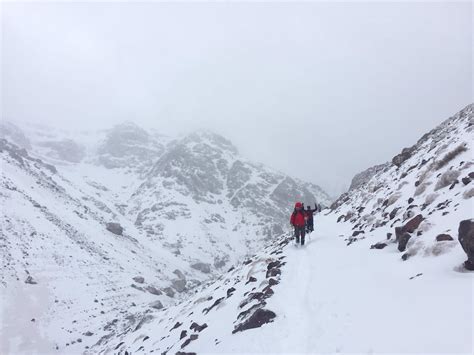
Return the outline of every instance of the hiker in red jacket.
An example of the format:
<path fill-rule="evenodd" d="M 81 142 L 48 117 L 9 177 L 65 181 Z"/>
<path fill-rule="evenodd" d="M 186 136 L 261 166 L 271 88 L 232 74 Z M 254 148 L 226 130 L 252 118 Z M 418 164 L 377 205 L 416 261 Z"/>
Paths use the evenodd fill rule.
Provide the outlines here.
<path fill-rule="evenodd" d="M 314 213 L 319 211 L 317 204 L 315 202 L 315 209 L 311 209 L 309 205 L 308 205 L 306 211 L 305 209 L 306 225 L 306 233 L 309 233 L 313 231 L 314 229 L 314 222 L 313 217 Z"/>
<path fill-rule="evenodd" d="M 296 243 L 296 244 L 300 244 L 300 238 L 301 236 L 301 245 L 304 245 L 305 239 L 305 226 L 306 222 L 305 217 L 305 211 L 303 210 L 302 203 L 298 202 L 295 204 L 295 208 L 291 216 L 290 221 L 291 224 L 294 228 Z"/>

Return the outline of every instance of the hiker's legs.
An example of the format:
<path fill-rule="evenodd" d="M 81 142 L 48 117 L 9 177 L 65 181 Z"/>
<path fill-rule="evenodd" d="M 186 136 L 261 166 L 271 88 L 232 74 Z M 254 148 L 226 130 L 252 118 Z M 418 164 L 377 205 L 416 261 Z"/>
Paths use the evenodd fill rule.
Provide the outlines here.
<path fill-rule="evenodd" d="M 304 245 L 305 241 L 305 230 L 303 227 L 301 230 L 301 245 Z"/>
<path fill-rule="evenodd" d="M 311 232 L 314 230 L 314 224 L 313 220 L 309 220 L 308 223 L 308 231 Z"/>
<path fill-rule="evenodd" d="M 300 240 L 299 235 L 299 227 L 295 226 L 294 229 L 295 227 L 294 232 L 297 245 L 298 244 Z"/>

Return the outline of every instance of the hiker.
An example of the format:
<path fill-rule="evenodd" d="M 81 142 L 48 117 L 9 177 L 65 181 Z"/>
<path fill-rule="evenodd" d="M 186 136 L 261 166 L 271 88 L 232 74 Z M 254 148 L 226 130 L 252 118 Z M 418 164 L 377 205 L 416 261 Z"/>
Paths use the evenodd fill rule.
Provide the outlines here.
<path fill-rule="evenodd" d="M 300 244 L 300 237 L 301 239 L 301 245 L 304 245 L 305 239 L 305 212 L 303 208 L 302 202 L 298 202 L 295 204 L 295 208 L 291 216 L 290 221 L 291 224 L 294 228 L 295 238 L 296 244 Z"/>
<path fill-rule="evenodd" d="M 306 227 L 306 233 L 310 233 L 310 232 L 314 231 L 314 222 L 313 217 L 314 213 L 319 211 L 317 204 L 315 202 L 315 209 L 311 209 L 309 205 L 305 211 Z"/>

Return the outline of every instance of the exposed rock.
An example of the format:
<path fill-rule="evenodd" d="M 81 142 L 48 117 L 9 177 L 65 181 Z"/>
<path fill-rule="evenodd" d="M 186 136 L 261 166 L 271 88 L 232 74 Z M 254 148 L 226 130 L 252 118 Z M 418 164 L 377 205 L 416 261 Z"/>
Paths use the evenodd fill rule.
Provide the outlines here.
<path fill-rule="evenodd" d="M 30 275 L 29 274 L 25 281 L 26 284 L 37 284 L 37 282 L 33 279 L 34 278 Z"/>
<path fill-rule="evenodd" d="M 413 233 L 418 227 L 423 220 L 423 216 L 420 214 L 411 219 L 411 220 L 407 222 L 403 228 L 403 231 L 406 232 Z"/>
<path fill-rule="evenodd" d="M 177 276 L 178 276 L 179 279 L 184 280 L 187 278 L 185 276 L 180 270 L 176 269 L 172 272 Z"/>
<path fill-rule="evenodd" d="M 388 245 L 385 243 L 380 242 L 378 243 L 377 243 L 371 246 L 370 249 L 382 249 L 386 247 Z"/>
<path fill-rule="evenodd" d="M 158 300 L 153 302 L 150 304 L 150 308 L 151 307 L 155 309 L 158 309 L 159 310 L 163 308 L 163 304 Z"/>
<path fill-rule="evenodd" d="M 450 241 L 455 240 L 448 234 L 441 234 L 436 237 L 436 241 L 440 242 L 441 241 Z"/>
<path fill-rule="evenodd" d="M 236 289 L 233 287 L 232 287 L 228 289 L 227 292 L 227 297 L 228 297 L 232 296 L 233 292 L 235 292 Z"/>
<path fill-rule="evenodd" d="M 464 185 L 468 185 L 471 181 L 471 178 L 467 177 L 462 178 L 461 180 Z"/>
<path fill-rule="evenodd" d="M 204 323 L 201 325 L 200 325 L 195 322 L 193 322 L 190 327 L 190 329 L 196 332 L 200 332 L 206 328 L 209 326 L 205 323 Z"/>
<path fill-rule="evenodd" d="M 249 278 L 246 283 L 247 284 L 252 282 L 256 282 L 258 280 L 254 277 L 253 276 L 249 277 Z"/>
<path fill-rule="evenodd" d="M 198 339 L 198 335 L 197 334 L 193 334 L 181 345 L 181 349 L 182 349 L 188 345 L 189 345 L 190 342 L 195 340 Z"/>
<path fill-rule="evenodd" d="M 365 184 L 370 181 L 371 178 L 380 171 L 381 171 L 387 167 L 389 165 L 386 163 L 382 164 L 371 167 L 355 175 L 352 180 L 351 183 L 349 190 L 352 190 L 357 188 Z"/>
<path fill-rule="evenodd" d="M 387 233 L 387 240 L 388 240 L 392 237 L 392 233 Z"/>
<path fill-rule="evenodd" d="M 138 283 L 143 284 L 145 280 L 144 277 L 140 276 L 135 276 L 137 277 L 133 277 L 133 280 Z"/>
<path fill-rule="evenodd" d="M 399 167 L 407 160 L 411 157 L 414 151 L 416 146 L 411 146 L 413 147 L 405 148 L 402 151 L 402 152 L 394 157 L 393 156 L 392 162 L 395 166 Z"/>
<path fill-rule="evenodd" d="M 410 197 L 408 200 L 408 204 L 411 204 L 414 200 L 414 199 Z"/>
<path fill-rule="evenodd" d="M 162 292 L 153 286 L 147 286 L 146 289 L 149 293 L 159 296 L 160 295 L 162 295 Z"/>
<path fill-rule="evenodd" d="M 171 287 L 167 287 L 163 289 L 163 292 L 169 297 L 173 298 L 175 294 L 175 292 Z"/>
<path fill-rule="evenodd" d="M 258 328 L 267 323 L 272 322 L 276 315 L 275 313 L 269 310 L 263 309 L 257 309 L 247 320 L 240 324 L 236 326 L 236 328 L 231 332 L 234 333 L 249 329 Z"/>
<path fill-rule="evenodd" d="M 464 220 L 460 222 L 458 232 L 458 239 L 463 249 L 466 253 L 468 257 L 464 264 L 465 268 L 469 270 L 474 270 L 474 218 L 469 220 Z"/>
<path fill-rule="evenodd" d="M 114 222 L 110 222 L 106 224 L 106 229 L 112 233 L 118 235 L 123 235 L 123 231 L 124 231 L 123 227 L 118 223 Z"/>
<path fill-rule="evenodd" d="M 185 291 L 186 287 L 186 280 L 184 279 L 175 279 L 171 281 L 172 285 L 172 286 L 176 291 L 180 293 Z"/>
<path fill-rule="evenodd" d="M 358 236 L 359 234 L 363 234 L 366 232 L 362 231 L 354 231 L 352 235 L 354 237 Z"/>
<path fill-rule="evenodd" d="M 210 273 L 211 271 L 211 269 L 210 264 L 201 262 L 198 262 L 193 264 L 192 263 L 191 267 L 206 274 Z"/>
<path fill-rule="evenodd" d="M 401 253 L 402 252 L 406 250 L 406 246 L 408 242 L 411 237 L 411 234 L 406 232 L 400 237 L 398 247 L 398 249 Z"/>

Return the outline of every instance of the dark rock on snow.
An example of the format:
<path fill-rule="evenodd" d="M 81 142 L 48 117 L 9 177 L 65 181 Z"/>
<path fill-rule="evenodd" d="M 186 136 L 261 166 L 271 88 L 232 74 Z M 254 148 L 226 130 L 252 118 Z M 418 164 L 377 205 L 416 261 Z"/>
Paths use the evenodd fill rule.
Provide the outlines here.
<path fill-rule="evenodd" d="M 440 242 L 441 241 L 452 241 L 454 240 L 450 235 L 446 234 L 441 234 L 436 237 L 436 241 Z"/>
<path fill-rule="evenodd" d="M 135 276 L 137 277 L 133 277 L 133 280 L 138 283 L 143 284 L 145 280 L 144 277 L 140 276 Z"/>
<path fill-rule="evenodd" d="M 466 253 L 468 258 L 464 264 L 465 268 L 469 270 L 474 270 L 474 218 L 469 220 L 464 220 L 460 222 L 458 232 L 458 239 L 463 249 Z"/>
<path fill-rule="evenodd" d="M 118 223 L 114 222 L 110 222 L 106 224 L 106 229 L 112 233 L 118 235 L 123 235 L 123 231 L 124 231 L 123 227 Z"/>
<path fill-rule="evenodd" d="M 377 243 L 371 246 L 370 249 L 382 249 L 386 247 L 388 245 L 385 243 L 378 242 L 380 243 Z"/>
<path fill-rule="evenodd" d="M 398 249 L 401 253 L 402 252 L 406 250 L 406 246 L 408 242 L 411 237 L 411 234 L 406 232 L 400 237 L 398 247 Z"/>
<path fill-rule="evenodd" d="M 236 326 L 236 328 L 231 332 L 234 333 L 249 329 L 258 328 L 267 323 L 272 322 L 276 315 L 275 313 L 269 310 L 263 309 L 257 309 L 247 320 L 240 324 Z"/>

